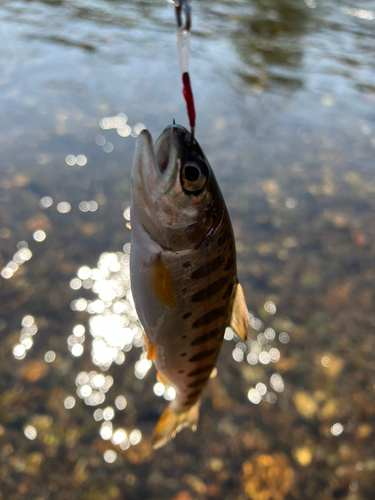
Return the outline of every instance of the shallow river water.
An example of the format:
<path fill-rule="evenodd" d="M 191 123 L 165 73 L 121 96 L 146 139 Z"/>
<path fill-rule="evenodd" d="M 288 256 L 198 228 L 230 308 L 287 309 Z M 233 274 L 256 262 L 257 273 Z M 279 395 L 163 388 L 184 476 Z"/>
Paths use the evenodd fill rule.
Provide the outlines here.
<path fill-rule="evenodd" d="M 251 330 L 248 344 L 236 343 L 228 330 L 214 377 L 205 388 L 197 433 L 183 430 L 174 441 L 155 453 L 150 445 L 153 427 L 174 391 L 156 383 L 154 370 L 145 359 L 141 334 L 131 302 L 128 264 L 130 232 L 125 226 L 130 200 L 130 173 L 137 134 L 146 125 L 155 139 L 172 120 L 187 126 L 175 45 L 175 20 L 172 5 L 164 0 L 132 1 L 76 0 L 4 1 L 0 5 L 0 300 L 0 499 L 81 500 L 201 500 L 205 499 L 246 500 L 371 500 L 375 490 L 375 315 L 374 311 L 375 189 L 375 1 L 339 2 L 332 0 L 194 0 L 190 70 L 197 111 L 197 137 L 216 174 L 228 206 L 236 237 L 239 275 L 250 311 Z"/>

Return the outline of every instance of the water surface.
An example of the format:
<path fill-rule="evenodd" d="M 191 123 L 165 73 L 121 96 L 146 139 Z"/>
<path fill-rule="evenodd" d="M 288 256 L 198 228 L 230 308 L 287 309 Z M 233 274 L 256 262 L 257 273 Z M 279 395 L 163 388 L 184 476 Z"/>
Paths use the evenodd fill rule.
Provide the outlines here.
<path fill-rule="evenodd" d="M 4 42 L 0 50 L 0 315 L 0 499 L 168 499 L 181 500 L 217 498 L 250 500 L 373 499 L 375 462 L 374 423 L 374 223 L 375 72 L 374 45 L 375 1 L 349 3 L 308 0 L 194 2 L 191 60 L 191 75 L 197 110 L 197 137 L 216 174 L 229 208 L 237 240 L 238 272 L 253 319 L 248 345 L 225 341 L 218 365 L 218 373 L 205 390 L 197 434 L 183 430 L 174 441 L 155 454 L 151 449 L 151 432 L 171 393 L 155 385 L 155 372 L 142 357 L 142 342 L 129 298 L 128 261 L 130 233 L 125 224 L 130 198 L 130 172 L 136 137 L 144 124 L 155 138 L 173 120 L 188 126 L 176 56 L 174 12 L 166 1 L 3 1 L 0 8 L 0 28 Z"/>

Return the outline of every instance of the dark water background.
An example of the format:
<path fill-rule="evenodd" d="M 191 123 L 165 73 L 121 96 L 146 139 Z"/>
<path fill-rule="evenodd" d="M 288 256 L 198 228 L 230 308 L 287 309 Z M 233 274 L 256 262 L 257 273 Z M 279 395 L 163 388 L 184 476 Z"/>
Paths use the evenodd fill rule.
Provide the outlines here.
<path fill-rule="evenodd" d="M 375 1 L 347 2 L 323 0 L 278 0 L 194 1 L 191 70 L 197 113 L 197 137 L 213 167 L 229 207 L 236 235 L 239 274 L 253 318 L 249 346 L 226 341 L 218 363 L 218 373 L 205 390 L 197 434 L 182 431 L 174 441 L 155 454 L 151 449 L 152 430 L 167 401 L 154 395 L 155 369 L 144 375 L 139 338 L 124 288 L 105 302 L 92 291 L 86 268 L 108 270 L 98 280 L 103 294 L 117 280 L 127 284 L 127 260 L 130 237 L 123 214 L 130 202 L 130 169 L 139 123 L 147 126 L 155 138 L 173 120 L 187 126 L 176 55 L 174 15 L 165 1 L 52 0 L 48 1 L 2 1 L 0 7 L 0 268 L 0 500 L 60 500 L 74 498 L 86 500 L 134 499 L 369 500 L 375 496 L 375 315 L 374 311 L 375 159 Z M 107 312 L 117 298 L 128 313 L 121 312 L 135 336 L 132 343 L 119 345 L 106 356 L 102 366 L 92 351 L 89 320 Z M 77 323 L 86 326 L 86 336 L 71 333 Z M 121 113 L 127 114 L 118 121 L 101 121 Z"/>

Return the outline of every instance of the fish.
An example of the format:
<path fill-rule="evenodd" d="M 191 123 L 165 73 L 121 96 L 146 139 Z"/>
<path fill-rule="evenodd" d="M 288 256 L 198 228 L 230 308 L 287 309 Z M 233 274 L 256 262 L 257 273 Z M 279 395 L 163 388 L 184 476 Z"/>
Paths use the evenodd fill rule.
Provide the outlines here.
<path fill-rule="evenodd" d="M 130 274 L 132 295 L 137 314 L 143 328 L 148 359 L 153 361 L 157 370 L 157 380 L 174 388 L 177 394 L 162 414 L 154 430 L 153 445 L 155 449 L 162 447 L 184 427 L 190 427 L 194 432 L 197 427 L 201 394 L 216 364 L 226 327 L 230 326 L 242 341 L 246 341 L 248 325 L 248 313 L 243 290 L 237 279 L 235 242 L 232 226 L 226 205 L 213 171 L 199 144 L 183 126 L 174 124 L 166 127 L 153 147 L 152 137 L 146 128 L 139 134 L 132 170 L 132 194 L 130 211 L 131 233 Z"/>

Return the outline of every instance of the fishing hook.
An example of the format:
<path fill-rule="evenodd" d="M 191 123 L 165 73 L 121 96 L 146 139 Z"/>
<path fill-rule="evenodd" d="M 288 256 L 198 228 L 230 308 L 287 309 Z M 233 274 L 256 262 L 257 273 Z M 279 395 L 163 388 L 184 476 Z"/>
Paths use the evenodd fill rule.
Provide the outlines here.
<path fill-rule="evenodd" d="M 182 28 L 182 10 L 184 10 L 185 16 L 185 24 L 184 28 L 186 31 L 190 31 L 191 27 L 191 15 L 190 0 L 177 0 L 173 3 L 175 3 L 175 8 L 177 24 L 178 28 Z"/>

